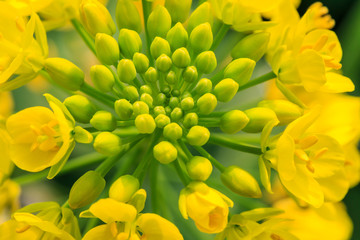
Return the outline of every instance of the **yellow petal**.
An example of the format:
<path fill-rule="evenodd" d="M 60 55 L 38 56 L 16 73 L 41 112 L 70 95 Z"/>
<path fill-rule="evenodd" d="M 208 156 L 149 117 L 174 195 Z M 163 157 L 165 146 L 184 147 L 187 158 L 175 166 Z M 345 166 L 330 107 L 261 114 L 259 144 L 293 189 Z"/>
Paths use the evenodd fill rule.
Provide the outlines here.
<path fill-rule="evenodd" d="M 326 84 L 321 87 L 320 90 L 324 92 L 332 93 L 336 93 L 351 92 L 355 90 L 355 87 L 351 79 L 339 74 L 332 72 L 327 72 L 326 75 Z"/>
<path fill-rule="evenodd" d="M 113 235 L 111 229 L 111 225 L 109 224 L 102 224 L 104 225 L 100 225 L 89 230 L 85 235 L 82 240 L 97 240 L 101 239 L 108 240 L 116 240 L 116 236 Z"/>

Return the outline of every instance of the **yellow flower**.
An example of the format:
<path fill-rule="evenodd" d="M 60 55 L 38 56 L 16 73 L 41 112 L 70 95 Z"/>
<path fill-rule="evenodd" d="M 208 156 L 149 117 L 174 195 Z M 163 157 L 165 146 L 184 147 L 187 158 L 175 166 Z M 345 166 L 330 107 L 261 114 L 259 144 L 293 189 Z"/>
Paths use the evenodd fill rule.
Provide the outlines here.
<path fill-rule="evenodd" d="M 233 202 L 227 197 L 223 194 L 214 189 L 208 187 L 205 183 L 201 182 L 192 182 L 185 188 L 181 191 L 179 201 L 179 208 L 182 215 L 186 220 L 189 217 L 193 219 L 198 229 L 203 232 L 208 233 L 218 233 L 224 230 L 226 226 L 228 221 L 229 207 L 233 207 Z"/>
<path fill-rule="evenodd" d="M 304 201 L 313 206 L 320 207 L 326 201 L 336 202 L 341 200 L 347 192 L 349 184 L 346 178 L 344 165 L 345 159 L 343 151 L 339 143 L 334 139 L 327 135 L 312 132 L 307 130 L 315 121 L 319 111 L 314 110 L 300 118 L 289 124 L 283 133 L 277 140 L 275 149 L 276 155 L 276 161 L 275 165 L 280 179 L 285 188 L 293 195 L 297 198 Z"/>
<path fill-rule="evenodd" d="M 284 222 L 289 232 L 293 234 L 300 239 L 313 240 L 323 239 L 340 240 L 350 239 L 353 227 L 351 220 L 346 211 L 344 204 L 340 203 L 325 203 L 322 207 L 318 208 L 309 207 L 301 208 L 291 199 L 286 199 L 278 201 L 274 205 L 274 207 L 282 209 L 286 212 L 278 217 L 291 219 L 291 221 Z"/>
<path fill-rule="evenodd" d="M 85 234 L 83 240 L 96 240 L 100 239 L 115 240 L 162 240 L 183 240 L 183 238 L 176 226 L 167 220 L 155 214 L 150 213 L 138 214 L 137 210 L 133 205 L 117 201 L 111 198 L 105 198 L 107 199 L 102 199 L 91 205 L 90 210 L 84 212 L 79 216 L 86 217 L 97 217 L 107 224 L 105 224 L 95 227 Z M 143 189 L 138 191 L 144 191 Z"/>
<path fill-rule="evenodd" d="M 19 87 L 32 80 L 43 67 L 44 60 L 48 54 L 48 49 L 45 30 L 39 18 L 36 14 L 32 14 L 30 20 L 26 23 L 25 19 L 13 8 L 5 2 L 0 2 L 0 31 L 1 35 L 0 40 L 0 89 L 5 90 L 11 90 Z M 10 81 L 9 80 L 13 75 L 18 75 Z"/>
<path fill-rule="evenodd" d="M 25 109 L 9 117 L 6 123 L 7 130 L 12 140 L 10 145 L 9 152 L 10 158 L 18 167 L 27 171 L 36 172 L 59 163 L 64 163 L 69 156 L 75 145 L 72 132 L 74 128 L 75 121 L 67 110 L 60 101 L 46 93 L 46 97 L 53 111 L 44 107 L 33 107 Z"/>
<path fill-rule="evenodd" d="M 12 96 L 10 92 L 0 92 L 0 103 L 1 101 L 0 108 L 0 123 L 8 117 L 12 113 L 14 104 L 13 101 Z"/>
<path fill-rule="evenodd" d="M 19 207 L 19 200 L 20 192 L 21 190 L 19 185 L 13 181 L 12 181 L 8 179 L 4 183 L 0 184 L 0 214 L 7 210 L 11 213 L 18 209 Z"/>

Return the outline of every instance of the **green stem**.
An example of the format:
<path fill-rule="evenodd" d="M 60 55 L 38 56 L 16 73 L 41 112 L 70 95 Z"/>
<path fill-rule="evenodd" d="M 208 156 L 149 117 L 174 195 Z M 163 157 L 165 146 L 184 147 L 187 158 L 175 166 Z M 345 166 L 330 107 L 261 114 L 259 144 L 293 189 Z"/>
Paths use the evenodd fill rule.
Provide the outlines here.
<path fill-rule="evenodd" d="M 92 87 L 86 83 L 84 83 L 81 88 L 80 90 L 84 93 L 91 97 L 95 99 L 112 108 L 114 107 L 114 103 L 116 100 L 117 99 L 109 95 L 103 93 Z"/>
<path fill-rule="evenodd" d="M 225 137 L 215 134 L 211 134 L 209 141 L 209 143 L 210 143 L 226 147 L 236 150 L 253 154 L 260 155 L 262 154 L 261 148 L 259 147 L 254 146 L 246 144 L 243 144 Z"/>
<path fill-rule="evenodd" d="M 103 177 L 110 171 L 113 166 L 117 163 L 119 159 L 123 156 L 129 151 L 131 150 L 131 148 L 135 146 L 141 139 L 139 139 L 125 146 L 123 146 L 123 149 L 116 155 L 108 158 L 100 165 L 96 168 L 96 171 Z"/>
<path fill-rule="evenodd" d="M 214 39 L 212 46 L 210 50 L 214 51 L 218 46 L 223 39 L 227 33 L 231 26 L 232 25 L 228 25 L 223 23 L 220 29 L 217 33 Z"/>
<path fill-rule="evenodd" d="M 193 159 L 193 156 L 186 145 L 182 139 L 179 139 L 178 142 L 180 146 L 180 147 L 182 150 L 186 155 L 187 159 L 186 159 L 187 161 L 191 159 L 192 157 Z"/>
<path fill-rule="evenodd" d="M 188 178 L 184 172 L 183 168 L 181 167 L 179 158 L 174 161 L 173 160 L 173 164 L 178 175 L 180 179 L 184 186 L 186 186 L 190 183 L 190 179 Z"/>
<path fill-rule="evenodd" d="M 117 121 L 117 126 L 120 127 L 127 127 L 134 126 L 135 123 L 134 122 L 136 121 L 132 120 L 128 120 L 124 121 Z"/>
<path fill-rule="evenodd" d="M 225 167 L 218 161 L 213 157 L 203 148 L 199 146 L 193 146 L 202 156 L 210 160 L 213 165 L 221 172 L 223 172 L 225 169 Z"/>
<path fill-rule="evenodd" d="M 92 52 L 96 55 L 95 45 L 94 40 L 91 35 L 87 32 L 83 26 L 80 21 L 74 18 L 74 19 L 71 20 L 72 24 L 77 32 L 78 32 L 81 37 Z"/>
<path fill-rule="evenodd" d="M 139 134 L 139 132 L 136 127 L 130 126 L 132 127 L 122 127 L 119 129 L 114 130 L 112 133 L 117 135 L 121 137 L 128 137 L 135 136 Z"/>
<path fill-rule="evenodd" d="M 75 158 L 71 159 L 73 160 L 68 161 L 59 174 L 60 175 L 70 172 L 74 170 L 79 169 L 92 164 L 97 163 L 106 159 L 106 157 L 98 153 L 92 153 L 86 155 Z M 15 177 L 13 180 L 19 184 L 22 185 L 28 184 L 37 181 L 44 179 L 47 175 L 48 173 L 47 171 L 43 171 L 41 172 L 33 173 L 29 174 L 25 174 L 18 177 Z"/>
<path fill-rule="evenodd" d="M 219 81 L 220 83 L 220 80 L 222 80 L 224 76 L 224 72 L 225 68 L 219 71 L 213 76 L 212 75 L 211 80 L 213 84 L 214 87 Z"/>
<path fill-rule="evenodd" d="M 151 194 L 152 192 L 151 199 L 151 203 L 152 209 L 154 213 L 158 213 L 159 211 L 159 203 L 158 180 L 158 163 L 157 161 L 153 161 L 150 171 L 151 173 L 150 182 Z"/>
<path fill-rule="evenodd" d="M 274 78 L 276 78 L 276 74 L 274 72 L 270 72 L 268 73 L 263 75 L 259 77 L 252 80 L 244 85 L 239 87 L 238 91 L 241 91 L 254 86 L 265 82 Z"/>
<path fill-rule="evenodd" d="M 150 14 L 151 8 L 151 2 L 150 2 L 147 0 L 142 0 L 143 11 L 144 23 L 145 33 L 146 37 L 147 49 L 148 56 L 151 56 L 150 51 L 150 47 L 151 41 L 149 33 L 147 27 L 147 21 Z M 152 57 L 149 57 L 150 65 L 151 66 L 154 64 L 153 59 Z"/>

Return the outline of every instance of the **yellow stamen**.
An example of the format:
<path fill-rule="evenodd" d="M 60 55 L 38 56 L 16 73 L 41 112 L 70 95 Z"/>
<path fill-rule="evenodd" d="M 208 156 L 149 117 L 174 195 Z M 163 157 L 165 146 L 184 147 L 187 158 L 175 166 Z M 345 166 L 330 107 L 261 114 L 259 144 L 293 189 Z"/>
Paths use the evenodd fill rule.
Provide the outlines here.
<path fill-rule="evenodd" d="M 270 236 L 272 240 L 282 240 L 284 239 L 279 236 L 279 235 L 272 233 Z"/>
<path fill-rule="evenodd" d="M 325 45 L 328 40 L 328 36 L 326 35 L 322 35 L 315 44 L 313 48 L 316 51 L 320 51 Z"/>
<path fill-rule="evenodd" d="M 17 28 L 22 32 L 26 31 L 25 30 L 25 27 L 24 27 L 22 19 L 19 17 L 17 17 L 15 21 L 16 25 Z"/>
<path fill-rule="evenodd" d="M 313 135 L 309 136 L 308 136 L 302 139 L 298 140 L 298 144 L 299 144 L 301 149 L 306 149 L 312 146 L 318 142 L 319 138 L 317 136 Z"/>
<path fill-rule="evenodd" d="M 327 147 L 323 147 L 325 148 L 322 148 L 319 150 L 314 154 L 314 158 L 318 159 L 319 158 L 329 150 Z"/>
<path fill-rule="evenodd" d="M 304 161 L 306 162 L 310 161 L 310 160 L 307 154 L 301 149 L 296 149 L 295 152 L 295 156 L 299 158 L 299 159 Z"/>
<path fill-rule="evenodd" d="M 307 169 L 311 172 L 314 173 L 315 172 L 315 168 L 313 166 L 310 161 L 306 164 Z"/>
<path fill-rule="evenodd" d="M 26 232 L 24 231 L 28 230 L 31 226 L 27 224 L 24 225 L 19 227 L 14 230 L 18 233 Z"/>
<path fill-rule="evenodd" d="M 117 236 L 118 232 L 117 226 L 115 222 L 113 222 L 112 224 L 111 222 L 110 229 L 112 236 L 115 236 L 113 237 Z"/>

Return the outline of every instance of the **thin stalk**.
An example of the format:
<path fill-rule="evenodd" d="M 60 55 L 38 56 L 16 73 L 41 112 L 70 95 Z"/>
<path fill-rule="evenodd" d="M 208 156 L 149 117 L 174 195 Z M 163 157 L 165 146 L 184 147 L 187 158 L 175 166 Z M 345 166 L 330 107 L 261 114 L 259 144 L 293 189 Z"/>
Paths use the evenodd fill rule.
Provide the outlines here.
<path fill-rule="evenodd" d="M 212 46 L 210 50 L 214 51 L 218 46 L 226 35 L 229 30 L 231 26 L 232 25 L 228 25 L 223 23 L 220 29 L 217 33 L 214 39 Z"/>
<path fill-rule="evenodd" d="M 222 146 L 236 150 L 253 154 L 260 155 L 262 154 L 261 148 L 259 147 L 254 146 L 246 144 L 240 143 L 231 139 L 215 134 L 211 134 L 209 141 L 209 143 L 210 143 Z"/>
<path fill-rule="evenodd" d="M 145 33 L 147 46 L 147 50 L 148 56 L 151 56 L 150 52 L 150 47 L 151 41 L 149 33 L 147 27 L 147 21 L 151 11 L 151 2 L 150 2 L 147 0 L 142 0 L 144 23 Z M 154 64 L 153 59 L 152 57 L 149 58 L 150 64 L 151 67 Z"/>
<path fill-rule="evenodd" d="M 223 172 L 225 169 L 225 167 L 218 161 L 213 157 L 203 148 L 199 146 L 193 146 L 202 156 L 210 160 L 211 163 L 221 172 Z"/>
<path fill-rule="evenodd" d="M 263 75 L 250 81 L 244 85 L 239 87 L 238 91 L 241 91 L 246 89 L 257 85 L 263 83 L 276 77 L 276 74 L 274 72 L 270 72 L 268 73 Z"/>
<path fill-rule="evenodd" d="M 152 209 L 154 213 L 158 213 L 159 211 L 159 203 L 158 180 L 158 163 L 157 161 L 153 161 L 150 170 L 150 175 L 151 173 L 150 179 L 151 197 L 151 203 Z"/>
<path fill-rule="evenodd" d="M 173 162 L 173 166 L 174 166 L 177 173 L 180 179 L 184 186 L 186 186 L 190 183 L 190 179 L 188 178 L 184 172 L 183 168 L 181 167 L 179 158 L 174 161 Z"/>
<path fill-rule="evenodd" d="M 112 108 L 114 107 L 114 103 L 116 100 L 117 99 L 109 95 L 103 93 L 92 87 L 86 83 L 84 83 L 81 88 L 80 90 L 84 93 L 91 97 L 95 99 Z"/>
<path fill-rule="evenodd" d="M 178 142 L 180 146 L 180 147 L 182 150 L 186 155 L 187 159 L 186 159 L 187 161 L 191 159 L 193 156 L 186 145 L 182 139 L 179 139 Z"/>
<path fill-rule="evenodd" d="M 81 37 L 92 52 L 96 55 L 95 45 L 94 40 L 91 35 L 87 32 L 83 26 L 80 21 L 74 18 L 74 19 L 71 20 L 71 22 L 75 29 Z"/>
<path fill-rule="evenodd" d="M 134 126 L 135 122 L 135 120 L 128 120 L 124 121 L 117 121 L 117 126 L 120 127 L 125 127 Z"/>

